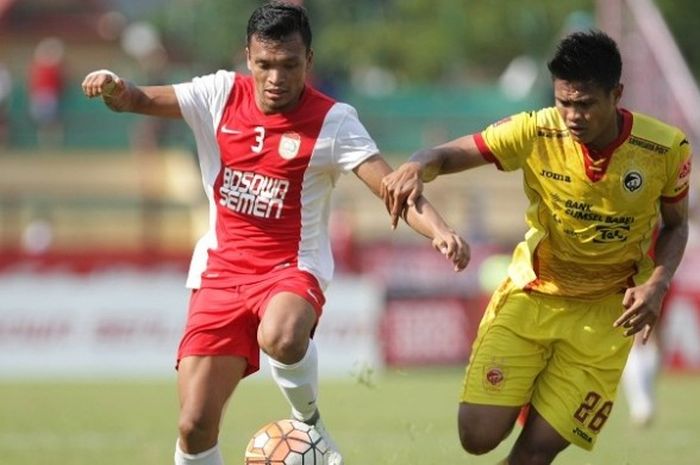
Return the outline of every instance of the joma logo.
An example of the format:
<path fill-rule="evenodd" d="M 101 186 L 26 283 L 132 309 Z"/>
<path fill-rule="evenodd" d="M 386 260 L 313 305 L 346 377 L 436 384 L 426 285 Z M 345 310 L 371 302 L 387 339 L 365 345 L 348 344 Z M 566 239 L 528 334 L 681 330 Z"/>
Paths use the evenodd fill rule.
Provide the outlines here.
<path fill-rule="evenodd" d="M 569 175 L 566 175 L 542 169 L 540 175 L 546 178 L 551 179 L 557 181 L 561 181 L 569 183 L 571 183 L 571 179 Z"/>

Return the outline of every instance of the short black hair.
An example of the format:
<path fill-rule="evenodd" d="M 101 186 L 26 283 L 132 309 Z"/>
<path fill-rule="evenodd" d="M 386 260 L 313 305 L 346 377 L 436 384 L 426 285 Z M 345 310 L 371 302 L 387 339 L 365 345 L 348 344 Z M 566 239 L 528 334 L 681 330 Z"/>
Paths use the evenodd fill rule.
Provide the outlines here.
<path fill-rule="evenodd" d="M 620 53 L 615 41 L 603 32 L 596 30 L 592 30 L 585 32 L 575 32 L 564 38 L 558 45 L 554 57 L 547 63 L 553 79 L 559 79 L 574 82 L 591 82 L 600 86 L 607 91 L 611 91 L 619 84 L 622 70 L 622 62 Z"/>
<path fill-rule="evenodd" d="M 281 1 L 270 1 L 257 8 L 252 14 L 248 22 L 247 29 L 247 43 L 249 44 L 253 35 L 264 41 L 282 41 L 294 33 L 299 32 L 303 42 L 308 51 L 311 46 L 312 35 L 308 18 L 306 11 L 302 6 L 287 2 Z"/>

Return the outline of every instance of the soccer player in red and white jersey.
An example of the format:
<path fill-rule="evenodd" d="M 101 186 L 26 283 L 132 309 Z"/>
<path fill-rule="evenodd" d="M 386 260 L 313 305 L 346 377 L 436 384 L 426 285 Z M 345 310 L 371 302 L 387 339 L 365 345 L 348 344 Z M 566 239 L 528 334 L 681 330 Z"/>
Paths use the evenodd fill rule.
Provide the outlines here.
<path fill-rule="evenodd" d="M 618 107 L 622 94 L 620 53 L 615 42 L 601 31 L 572 33 L 561 41 L 549 66 L 553 81 L 555 106 L 512 116 L 475 133 L 414 154 L 409 161 L 383 180 L 382 195 L 394 217 L 422 190 L 422 184 L 442 174 L 466 170 L 491 163 L 503 171 L 522 170 L 524 189 L 530 204 L 526 214 L 530 229 L 514 252 L 505 282 L 495 291 L 481 322 L 466 371 L 458 414 L 459 435 L 463 448 L 471 454 L 483 454 L 493 449 L 510 433 L 523 405 L 531 405 L 523 429 L 503 465 L 547 465 L 570 444 L 591 450 L 613 408 L 616 392 L 635 333 L 647 341 L 659 318 L 662 301 L 682 257 L 688 235 L 688 197 L 692 150 L 682 131 L 646 115 Z M 658 224 L 659 230 L 657 241 L 652 240 Z"/>
<path fill-rule="evenodd" d="M 221 465 L 223 461 L 217 445 L 222 410 L 240 380 L 259 368 L 259 348 L 269 356 L 274 379 L 291 405 L 293 417 L 316 427 L 332 448 L 325 458 L 327 464 L 338 465 L 344 461 L 320 419 L 317 405 L 317 352 L 311 337 L 324 305 L 324 290 L 331 277 L 333 265 L 327 227 L 331 189 L 339 175 L 352 171 L 378 196 L 383 176 L 392 172 L 351 106 L 332 100 L 305 83 L 313 58 L 309 23 L 303 7 L 272 1 L 255 10 L 248 22 L 246 58 L 251 77 L 224 70 L 177 85 L 139 87 L 104 69 L 87 75 L 82 85 L 87 97 L 101 96 L 108 107 L 114 110 L 185 119 L 195 134 L 203 184 L 210 203 L 210 229 L 195 246 L 187 285 L 193 289 L 185 331 L 178 351 L 178 381 L 180 401 L 179 435 L 175 455 L 175 465 Z M 431 239 L 434 247 L 447 257 L 457 271 L 463 269 L 469 261 L 469 248 L 423 198 L 404 217 L 413 229 Z"/>

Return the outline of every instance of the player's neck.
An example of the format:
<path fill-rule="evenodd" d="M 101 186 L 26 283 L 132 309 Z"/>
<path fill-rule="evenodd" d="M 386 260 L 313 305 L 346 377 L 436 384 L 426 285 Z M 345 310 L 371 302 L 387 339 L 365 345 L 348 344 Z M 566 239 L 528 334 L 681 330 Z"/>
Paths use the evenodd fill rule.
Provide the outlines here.
<path fill-rule="evenodd" d="M 620 110 L 616 109 L 614 119 L 613 117 L 614 124 L 612 124 L 610 128 L 595 141 L 594 141 L 589 144 L 585 144 L 590 154 L 594 155 L 603 152 L 620 137 L 624 126 L 624 116 Z"/>

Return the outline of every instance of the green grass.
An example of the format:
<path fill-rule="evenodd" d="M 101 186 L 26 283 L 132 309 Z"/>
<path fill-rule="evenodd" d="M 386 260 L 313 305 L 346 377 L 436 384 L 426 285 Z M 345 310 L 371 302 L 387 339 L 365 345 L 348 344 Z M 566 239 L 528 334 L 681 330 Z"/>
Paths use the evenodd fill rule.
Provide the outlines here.
<path fill-rule="evenodd" d="M 174 379 L 148 382 L 125 381 L 107 382 L 0 382 L 0 462 L 4 465 L 172 465 L 172 454 L 176 432 L 177 403 Z M 494 464 L 504 457 L 518 430 L 496 451 L 482 457 L 466 456 L 459 447 L 456 434 L 456 401 L 461 381 L 461 369 L 392 372 L 373 380 L 374 387 L 352 380 L 323 382 L 321 400 L 325 421 L 342 447 L 348 465 Z M 650 429 L 640 430 L 629 427 L 624 402 L 619 402 L 594 451 L 590 453 L 571 446 L 554 463 L 572 465 L 696 465 L 700 459 L 700 426 L 696 417 L 700 411 L 700 377 L 666 375 L 659 383 L 660 414 Z M 228 409 L 221 440 L 228 465 L 242 465 L 242 453 L 247 440 L 257 428 L 268 421 L 286 416 L 288 409 L 271 380 L 250 380 L 242 383 Z"/>

